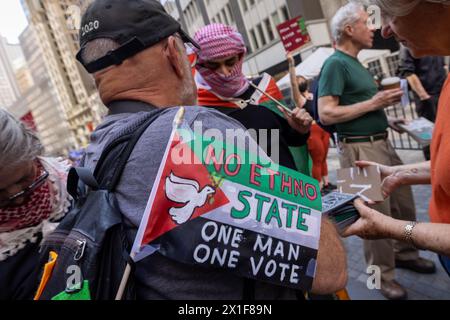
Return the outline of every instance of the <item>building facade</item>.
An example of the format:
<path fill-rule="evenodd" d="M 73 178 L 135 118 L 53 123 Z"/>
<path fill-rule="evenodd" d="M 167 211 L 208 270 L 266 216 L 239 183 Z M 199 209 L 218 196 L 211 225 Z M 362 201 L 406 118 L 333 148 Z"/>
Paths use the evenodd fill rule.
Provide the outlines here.
<path fill-rule="evenodd" d="M 35 126 L 41 141 L 45 148 L 47 154 L 52 155 L 67 155 L 69 150 L 77 147 L 76 137 L 71 129 L 57 92 L 55 87 L 52 82 L 45 62 L 44 53 L 39 45 L 37 36 L 32 25 L 29 25 L 18 38 L 20 42 L 26 63 L 26 67 L 22 67 L 30 76 L 32 80 L 32 85 L 23 92 L 20 99 L 11 107 L 15 113 L 22 113 L 28 110 L 31 112 Z"/>
<path fill-rule="evenodd" d="M 30 71 L 25 61 L 24 62 L 24 63 L 18 67 L 15 71 L 15 74 L 20 94 L 21 95 L 25 94 L 34 84 Z"/>
<path fill-rule="evenodd" d="M 0 36 L 0 107 L 7 108 L 13 104 L 17 100 L 20 95 L 20 91 L 17 82 L 13 65 L 13 63 L 16 57 L 15 54 L 18 46 L 10 44 L 7 41 L 5 37 Z"/>
<path fill-rule="evenodd" d="M 332 42 L 328 23 L 330 19 L 341 5 L 347 2 L 346 0 L 323 0 L 319 1 L 313 0 L 168 0 L 163 2 L 168 12 L 181 23 L 184 29 L 191 35 L 204 25 L 211 23 L 222 23 L 235 26 L 243 36 L 249 50 L 244 66 L 244 72 L 248 75 L 258 74 L 262 72 L 267 72 L 273 75 L 285 71 L 287 67 L 284 48 L 280 40 L 276 26 L 292 18 L 300 16 L 304 17 L 312 42 L 301 51 L 301 58 L 306 58 L 318 46 L 330 46 Z"/>
<path fill-rule="evenodd" d="M 96 125 L 100 123 L 102 116 L 106 113 L 106 109 L 101 102 L 95 89 L 95 85 L 91 77 L 76 60 L 75 56 L 78 50 L 78 18 L 81 10 L 90 1 L 76 0 L 22 0 L 22 4 L 29 21 L 35 32 L 45 59 L 45 65 L 56 93 L 63 114 L 63 118 L 67 120 L 70 129 L 75 139 L 75 148 L 85 147 L 89 142 L 89 137 Z"/>

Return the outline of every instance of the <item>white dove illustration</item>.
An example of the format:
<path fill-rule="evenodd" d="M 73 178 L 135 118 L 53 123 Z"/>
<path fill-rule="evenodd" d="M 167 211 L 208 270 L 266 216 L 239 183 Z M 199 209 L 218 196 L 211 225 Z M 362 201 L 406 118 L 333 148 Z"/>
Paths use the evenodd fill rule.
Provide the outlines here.
<path fill-rule="evenodd" d="M 195 209 L 204 206 L 208 198 L 208 196 L 216 192 L 212 186 L 207 186 L 200 191 L 200 187 L 197 181 L 178 177 L 171 173 L 169 177 L 166 178 L 165 185 L 165 191 L 167 198 L 174 202 L 185 204 L 185 206 L 178 208 L 171 208 L 169 211 L 173 221 L 180 225 L 188 221 L 193 214 Z"/>

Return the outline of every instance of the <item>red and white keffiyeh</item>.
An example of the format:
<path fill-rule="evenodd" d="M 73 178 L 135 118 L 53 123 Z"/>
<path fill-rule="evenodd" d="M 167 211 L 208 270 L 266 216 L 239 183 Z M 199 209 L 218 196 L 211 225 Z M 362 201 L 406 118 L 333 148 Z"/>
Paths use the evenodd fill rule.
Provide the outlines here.
<path fill-rule="evenodd" d="M 32 194 L 30 199 L 21 206 L 17 207 L 7 208 L 0 209 L 0 262 L 5 260 L 12 256 L 25 247 L 28 242 L 35 243 L 39 240 L 38 234 L 46 235 L 52 232 L 57 226 L 57 221 L 63 217 L 69 210 L 71 203 L 71 198 L 67 192 L 66 187 L 67 176 L 70 166 L 68 162 L 59 158 L 45 158 L 39 157 L 39 161 L 43 168 L 49 172 L 49 177 L 47 181 Z"/>
<path fill-rule="evenodd" d="M 48 179 L 43 185 L 36 189 L 30 197 L 23 205 L 4 208 L 0 208 L 0 232 L 12 232 L 21 229 L 34 226 L 49 218 L 52 211 L 52 192 Z M 39 162 L 38 167 L 42 172 L 43 167 Z"/>
<path fill-rule="evenodd" d="M 246 91 L 249 87 L 249 83 L 242 71 L 244 57 L 247 51 L 242 35 L 232 27 L 221 24 L 211 24 L 204 27 L 197 32 L 194 37 L 202 50 L 194 49 L 197 55 L 198 62 L 196 68 L 203 78 L 213 91 L 222 96 L 227 97 L 237 97 Z M 224 59 L 230 57 L 236 56 L 241 54 L 241 60 L 234 66 L 230 75 L 226 76 L 220 73 L 202 66 L 204 62 Z"/>

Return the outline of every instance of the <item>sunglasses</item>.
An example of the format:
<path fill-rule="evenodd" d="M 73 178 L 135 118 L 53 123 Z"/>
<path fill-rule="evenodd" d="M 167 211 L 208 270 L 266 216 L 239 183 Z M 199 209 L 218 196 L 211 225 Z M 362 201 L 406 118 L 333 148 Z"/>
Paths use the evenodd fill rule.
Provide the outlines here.
<path fill-rule="evenodd" d="M 36 189 L 43 185 L 43 184 L 49 176 L 49 174 L 46 170 L 42 170 L 42 171 L 39 177 L 31 184 L 30 185 L 14 195 L 5 200 L 1 201 L 0 202 L 0 208 L 2 208 L 10 206 L 19 198 L 23 197 L 27 197 L 33 193 Z"/>

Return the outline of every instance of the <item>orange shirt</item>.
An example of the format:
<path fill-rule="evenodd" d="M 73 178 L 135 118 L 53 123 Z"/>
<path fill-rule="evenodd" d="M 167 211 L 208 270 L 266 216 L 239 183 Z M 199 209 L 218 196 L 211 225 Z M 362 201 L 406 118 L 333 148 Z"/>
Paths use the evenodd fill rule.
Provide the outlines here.
<path fill-rule="evenodd" d="M 440 98 L 436 123 L 431 150 L 431 171 L 432 193 L 432 198 L 430 204 L 430 213 L 431 221 L 437 223 L 446 223 L 450 224 L 450 74 L 443 88 Z"/>

